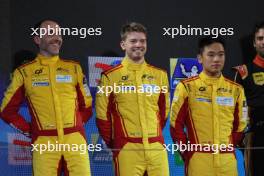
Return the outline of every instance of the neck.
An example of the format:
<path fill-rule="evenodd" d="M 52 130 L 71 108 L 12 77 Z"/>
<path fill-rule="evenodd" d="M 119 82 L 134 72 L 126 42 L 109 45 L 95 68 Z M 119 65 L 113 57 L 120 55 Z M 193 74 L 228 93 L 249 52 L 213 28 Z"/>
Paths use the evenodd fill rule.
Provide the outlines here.
<path fill-rule="evenodd" d="M 137 60 L 131 59 L 131 58 L 127 56 L 128 59 L 132 62 L 136 64 L 142 64 L 144 61 L 144 57 L 141 58 Z"/>
<path fill-rule="evenodd" d="M 40 50 L 39 53 L 40 54 L 46 57 L 51 57 L 56 56 L 58 55 L 54 55 L 47 52 L 43 50 Z"/>
<path fill-rule="evenodd" d="M 204 70 L 204 73 L 208 76 L 212 78 L 219 78 L 221 76 L 221 72 L 214 73 L 210 72 Z"/>

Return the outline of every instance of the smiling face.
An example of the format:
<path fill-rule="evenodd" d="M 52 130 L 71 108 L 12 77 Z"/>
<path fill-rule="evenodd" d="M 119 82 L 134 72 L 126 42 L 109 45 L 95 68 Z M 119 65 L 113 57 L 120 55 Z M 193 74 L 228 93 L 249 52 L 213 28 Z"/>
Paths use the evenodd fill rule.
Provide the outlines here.
<path fill-rule="evenodd" d="M 256 50 L 257 54 L 261 56 L 263 59 L 264 57 L 264 28 L 260 28 L 255 34 L 254 42 L 253 44 Z"/>
<path fill-rule="evenodd" d="M 39 47 L 39 51 L 42 55 L 50 57 L 51 56 L 55 56 L 59 54 L 62 43 L 62 37 L 55 32 L 53 35 L 49 35 L 48 32 L 49 34 L 48 30 L 58 30 L 59 26 L 56 22 L 52 21 L 45 21 L 41 24 L 40 28 L 42 28 L 46 30 L 47 31 L 45 35 L 40 36 L 36 36 L 34 37 L 34 41 Z M 51 31 L 50 33 L 52 33 Z"/>
<path fill-rule="evenodd" d="M 135 62 L 139 63 L 144 61 L 144 56 L 146 52 L 147 48 L 147 43 L 146 34 L 142 32 L 129 32 L 125 35 L 127 36 L 121 41 L 121 47 L 125 52 L 127 57 L 134 61 Z"/>
<path fill-rule="evenodd" d="M 203 70 L 208 76 L 215 77 L 219 77 L 223 68 L 225 60 L 225 53 L 223 45 L 220 43 L 212 43 L 212 44 L 205 46 L 202 53 L 198 55 L 199 62 L 203 65 Z"/>

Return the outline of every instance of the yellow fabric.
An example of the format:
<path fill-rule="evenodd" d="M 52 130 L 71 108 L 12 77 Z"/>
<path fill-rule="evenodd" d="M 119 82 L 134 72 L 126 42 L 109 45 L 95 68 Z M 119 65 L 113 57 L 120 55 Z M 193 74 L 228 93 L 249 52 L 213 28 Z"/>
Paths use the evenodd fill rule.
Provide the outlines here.
<path fill-rule="evenodd" d="M 215 159 L 214 154 L 206 153 L 197 153 L 199 152 L 195 153 L 194 154 L 191 159 L 188 168 L 188 176 L 236 176 L 238 175 L 237 170 L 237 164 L 236 159 L 234 154 L 221 154 L 220 159 L 220 163 L 222 164 L 217 167 L 214 167 L 213 164 Z"/>
<path fill-rule="evenodd" d="M 106 91 L 107 87 L 122 86 L 126 86 L 125 90 L 130 90 L 132 91 L 127 93 L 121 92 L 112 92 L 111 95 L 113 98 L 114 105 L 109 108 L 110 104 L 110 94 L 102 93 L 97 92 L 96 99 L 96 110 L 98 126 L 100 134 L 109 146 L 120 149 L 120 152 L 114 151 L 114 157 L 116 153 L 118 153 L 117 157 L 113 159 L 118 160 L 120 176 L 136 175 L 134 174 L 144 173 L 145 169 L 147 170 L 149 176 L 160 175 L 169 175 L 167 155 L 167 151 L 158 151 L 162 146 L 157 140 L 153 142 L 149 142 L 150 138 L 160 137 L 159 139 L 162 144 L 162 127 L 166 121 L 169 111 L 169 87 L 167 73 L 160 69 L 149 65 L 145 62 L 141 64 L 134 64 L 129 58 L 125 58 L 120 65 L 103 73 L 101 80 L 100 87 L 104 87 L 104 92 Z M 148 86 L 158 87 L 161 89 L 166 89 L 166 91 L 142 91 L 141 87 Z M 128 138 L 133 139 L 140 139 L 135 143 L 129 142 Z M 154 150 L 151 152 L 143 150 L 150 148 Z M 162 118 L 159 112 L 164 111 L 164 115 Z M 126 148 L 131 148 L 135 151 L 127 151 Z M 113 113 L 113 109 L 117 109 L 117 113 Z M 160 96 L 163 100 L 159 101 Z"/>
<path fill-rule="evenodd" d="M 22 126 L 29 126 L 18 112 L 21 103 L 26 99 L 31 113 L 31 133 L 34 144 L 46 143 L 49 141 L 54 143 L 56 141 L 61 144 L 69 143 L 70 144 L 77 143 L 86 144 L 85 138 L 80 134 L 84 132 L 83 123 L 83 119 L 91 115 L 87 113 L 92 105 L 92 98 L 90 94 L 88 86 L 86 84 L 85 77 L 79 63 L 69 60 L 61 60 L 58 56 L 50 57 L 45 57 L 39 54 L 35 60 L 16 69 L 14 72 L 12 81 L 7 90 L 4 97 L 1 108 L 2 118 L 16 128 L 24 132 Z M 70 175 L 77 176 L 90 175 L 90 167 L 87 153 L 83 155 L 71 152 L 54 152 L 42 154 L 33 151 L 33 159 L 34 175 L 53 175 L 57 175 L 58 162 L 63 155 L 67 162 Z"/>
<path fill-rule="evenodd" d="M 67 144 L 65 147 L 66 151 L 60 151 L 58 143 L 58 137 L 52 136 L 40 136 L 34 143 L 34 145 L 41 144 L 46 144 L 48 147 L 48 142 L 56 147 L 53 152 L 53 147 L 50 147 L 50 151 L 44 151 L 40 153 L 40 146 L 38 146 L 38 151 L 33 151 L 33 170 L 34 176 L 42 176 L 46 175 L 51 176 L 57 176 L 58 172 L 59 161 L 61 160 L 62 155 L 67 164 L 67 168 L 71 176 L 91 176 L 89 158 L 87 150 L 84 150 L 84 146 L 87 146 L 86 141 L 81 134 L 77 132 L 65 135 L 64 136 L 64 143 L 71 145 L 72 148 L 69 148 Z M 79 149 L 75 147 L 77 144 L 80 148 Z M 44 147 L 41 148 L 44 150 Z M 55 151 L 57 147 L 57 151 Z"/>
<path fill-rule="evenodd" d="M 145 171 L 147 171 L 148 176 L 169 176 L 169 168 L 168 163 L 163 161 L 168 161 L 167 152 L 161 144 L 157 142 L 150 144 L 148 149 L 147 149 L 142 145 L 144 144 L 134 143 L 127 143 L 120 152 L 117 158 L 116 157 L 115 169 L 118 174 L 116 175 L 125 176 L 143 176 Z"/>
<path fill-rule="evenodd" d="M 76 126 L 76 117 L 75 113 L 78 104 L 77 99 L 76 85 L 79 84 L 81 90 L 85 101 L 85 108 L 92 106 L 92 99 L 88 90 L 84 86 L 83 81 L 84 77 L 80 65 L 76 62 L 67 61 L 61 60 L 56 56 L 49 58 L 39 55 L 38 55 L 36 59 L 30 63 L 20 67 L 15 70 L 12 81 L 5 94 L 5 97 L 2 102 L 1 111 L 5 108 L 20 86 L 24 86 L 25 90 L 25 95 L 28 100 L 30 105 L 33 110 L 34 115 L 37 119 L 37 128 L 41 130 L 52 130 L 57 129 L 59 140 L 63 142 L 63 128 L 67 128 Z"/>
<path fill-rule="evenodd" d="M 159 108 L 157 103 L 159 98 L 160 92 L 154 93 L 150 96 L 147 96 L 148 93 L 118 93 L 114 94 L 115 100 L 118 105 L 118 110 L 123 118 L 124 123 L 124 127 L 127 131 L 129 137 L 143 137 L 144 143 L 146 143 L 149 137 L 154 137 L 158 136 L 159 120 L 158 122 L 157 113 L 159 112 Z M 164 85 L 168 91 L 165 95 L 165 100 L 164 104 L 166 111 L 165 119 L 167 117 L 169 110 L 169 88 L 167 74 L 166 72 L 148 65 L 145 61 L 143 64 L 135 64 L 131 62 L 127 57 L 122 62 L 121 68 L 114 71 L 108 73 L 102 74 L 101 82 L 100 86 L 104 87 L 109 86 L 114 87 L 114 83 L 118 86 L 134 86 L 138 87 L 143 85 L 143 84 L 159 86 L 161 89 Z M 104 120 L 107 120 L 107 106 L 109 102 L 109 95 L 103 94 L 96 94 L 96 108 L 97 118 Z M 146 77 L 142 78 L 144 74 Z M 122 76 L 125 80 L 122 80 Z"/>
<path fill-rule="evenodd" d="M 222 144 L 227 146 L 232 143 L 232 133 L 241 133 L 246 126 L 247 118 L 247 110 L 243 87 L 225 78 L 221 75 L 220 78 L 212 78 L 207 76 L 203 71 L 199 76 L 184 80 L 177 85 L 172 103 L 171 116 L 170 122 L 173 133 L 175 133 L 177 142 L 192 138 L 191 143 L 216 145 L 220 146 Z M 199 173 L 204 173 L 202 175 L 209 173 L 208 175 L 215 175 L 221 173 L 220 175 L 236 175 L 237 170 L 235 158 L 233 157 L 234 153 L 222 153 L 218 152 L 217 154 L 205 153 L 194 153 L 194 155 L 189 162 L 189 167 L 190 171 L 188 175 L 201 175 Z M 238 127 L 234 132 L 235 107 L 237 106 Z M 185 101 L 187 104 L 187 109 L 182 108 Z M 187 126 L 188 135 L 184 130 L 184 126 Z M 224 164 L 229 162 L 233 164 L 227 165 Z M 224 167 L 230 168 L 225 171 Z M 189 118 L 190 122 L 185 121 Z"/>

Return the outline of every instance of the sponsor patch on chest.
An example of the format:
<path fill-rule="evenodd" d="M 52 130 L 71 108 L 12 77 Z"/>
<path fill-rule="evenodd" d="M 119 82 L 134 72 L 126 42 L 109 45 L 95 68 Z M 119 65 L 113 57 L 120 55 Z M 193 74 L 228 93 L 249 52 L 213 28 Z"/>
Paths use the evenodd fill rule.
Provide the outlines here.
<path fill-rule="evenodd" d="M 70 75 L 56 75 L 56 82 L 61 83 L 71 83 L 72 81 L 72 76 Z"/>
<path fill-rule="evenodd" d="M 196 101 L 203 102 L 211 103 L 212 102 L 211 99 L 205 98 L 196 98 Z"/>
<path fill-rule="evenodd" d="M 32 86 L 35 87 L 40 87 L 49 86 L 49 82 L 32 82 Z"/>
<path fill-rule="evenodd" d="M 218 105 L 225 106 L 234 106 L 234 98 L 232 97 L 223 97 L 219 96 L 217 97 L 216 98 L 216 102 Z"/>
<path fill-rule="evenodd" d="M 258 73 L 254 73 L 252 74 L 253 80 L 256 85 L 260 85 L 260 86 L 264 85 L 264 72 L 256 72 Z"/>

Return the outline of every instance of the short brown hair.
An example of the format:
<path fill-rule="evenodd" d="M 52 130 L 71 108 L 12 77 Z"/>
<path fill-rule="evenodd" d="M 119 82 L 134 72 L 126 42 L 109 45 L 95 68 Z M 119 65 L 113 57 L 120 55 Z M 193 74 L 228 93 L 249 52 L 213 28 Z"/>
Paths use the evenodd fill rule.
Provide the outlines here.
<path fill-rule="evenodd" d="M 120 34 L 121 36 L 121 40 L 125 40 L 127 36 L 127 33 L 132 32 L 140 32 L 144 33 L 147 37 L 147 30 L 145 26 L 139 23 L 135 22 L 131 22 L 129 23 L 128 23 L 122 26 Z"/>

